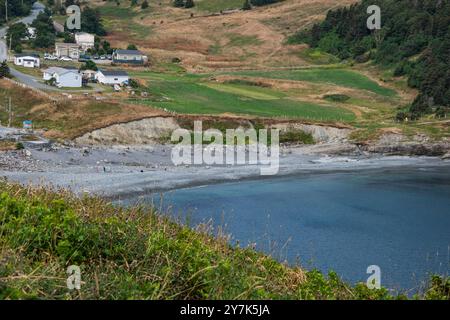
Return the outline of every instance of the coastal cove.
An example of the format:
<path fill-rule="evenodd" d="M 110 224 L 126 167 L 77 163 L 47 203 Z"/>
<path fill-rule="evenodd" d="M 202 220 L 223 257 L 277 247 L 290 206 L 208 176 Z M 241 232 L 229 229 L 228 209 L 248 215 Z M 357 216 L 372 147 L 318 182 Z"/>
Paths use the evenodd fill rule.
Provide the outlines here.
<path fill-rule="evenodd" d="M 378 265 L 381 269 L 381 285 L 398 292 L 416 293 L 420 291 L 431 274 L 448 275 L 450 264 L 450 166 L 430 167 L 419 166 L 415 167 L 392 168 L 339 172 L 301 174 L 268 179 L 250 180 L 174 190 L 163 193 L 164 212 L 194 227 L 202 223 L 210 223 L 215 233 L 222 229 L 231 236 L 230 243 L 242 246 L 251 246 L 271 255 L 280 261 L 286 261 L 291 264 L 298 264 L 309 270 L 316 268 L 323 272 L 335 271 L 347 281 L 354 283 L 366 281 L 369 276 L 366 272 L 368 265 Z M 161 194 L 120 201 L 124 204 L 135 202 L 160 203 Z"/>

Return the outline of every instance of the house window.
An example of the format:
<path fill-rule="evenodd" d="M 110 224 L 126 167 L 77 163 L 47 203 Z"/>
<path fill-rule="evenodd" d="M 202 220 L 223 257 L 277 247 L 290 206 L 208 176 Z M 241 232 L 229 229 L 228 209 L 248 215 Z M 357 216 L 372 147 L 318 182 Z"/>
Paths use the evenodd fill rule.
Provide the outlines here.
<path fill-rule="evenodd" d="M 118 78 L 114 78 L 114 81 L 118 81 Z"/>

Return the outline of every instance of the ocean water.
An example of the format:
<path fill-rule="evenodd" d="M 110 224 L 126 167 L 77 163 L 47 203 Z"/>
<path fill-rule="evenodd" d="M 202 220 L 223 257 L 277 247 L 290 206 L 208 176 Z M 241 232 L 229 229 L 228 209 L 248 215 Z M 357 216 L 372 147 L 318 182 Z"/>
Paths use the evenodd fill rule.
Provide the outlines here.
<path fill-rule="evenodd" d="M 345 173 L 312 174 L 252 181 L 245 181 L 176 190 L 164 194 L 164 204 L 172 215 L 192 225 L 212 221 L 213 226 L 224 228 L 232 237 L 231 242 L 240 246 L 255 245 L 257 249 L 269 254 L 278 260 L 300 265 L 308 269 L 316 268 L 324 272 L 334 270 L 348 282 L 367 282 L 367 266 L 376 265 L 381 268 L 381 284 L 391 289 L 412 292 L 418 291 L 433 272 L 448 276 L 450 263 L 450 167 L 422 169 L 414 168 L 393 171 L 385 170 Z"/>

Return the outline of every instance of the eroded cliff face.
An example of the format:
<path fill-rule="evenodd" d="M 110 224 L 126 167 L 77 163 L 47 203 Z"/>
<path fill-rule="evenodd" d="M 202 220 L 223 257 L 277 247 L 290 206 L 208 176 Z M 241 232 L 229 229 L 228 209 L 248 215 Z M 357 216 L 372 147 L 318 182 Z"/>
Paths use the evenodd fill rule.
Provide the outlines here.
<path fill-rule="evenodd" d="M 352 130 L 345 128 L 339 128 L 330 126 L 314 125 L 310 124 L 294 123 L 282 123 L 278 124 L 275 124 L 270 127 L 277 129 L 281 131 L 300 130 L 305 132 L 311 134 L 314 139 L 315 143 L 336 143 L 343 142 L 347 141 L 348 137 Z"/>
<path fill-rule="evenodd" d="M 370 153 L 378 153 L 388 155 L 399 155 L 422 156 L 439 156 L 444 157 L 450 153 L 450 141 L 447 139 L 437 142 L 424 135 L 417 135 L 410 137 L 397 133 L 384 133 L 375 141 L 362 145 L 360 149 Z"/>
<path fill-rule="evenodd" d="M 79 144 L 98 145 L 98 144 L 109 145 L 135 145 L 152 144 L 157 143 L 164 137 L 170 136 L 173 131 L 180 128 L 175 118 L 169 117 L 155 117 L 132 122 L 117 124 L 88 133 L 76 139 L 75 142 Z"/>
<path fill-rule="evenodd" d="M 350 135 L 354 130 L 350 128 L 294 122 L 267 123 L 267 128 L 278 129 L 283 132 L 294 130 L 301 130 L 312 135 L 315 143 L 327 145 L 326 151 L 332 146 L 335 153 L 343 154 L 350 153 L 361 153 L 359 152 L 386 154 L 386 155 L 439 156 L 444 157 L 450 155 L 450 142 L 447 138 L 437 142 L 424 135 L 406 136 L 399 132 L 384 132 L 375 139 L 362 143 L 357 143 L 352 140 Z M 153 117 L 121 124 L 117 124 L 88 133 L 76 139 L 75 143 L 83 145 L 151 145 L 170 141 L 170 137 L 173 131 L 184 126 L 186 119 L 180 122 L 180 118 L 172 117 Z M 245 126 L 251 126 L 250 122 L 246 122 Z M 237 127 L 242 126 L 241 122 Z"/>
<path fill-rule="evenodd" d="M 80 144 L 126 145 L 154 144 L 161 142 L 162 139 L 167 140 L 174 130 L 181 127 L 177 118 L 171 117 L 155 117 L 121 124 L 117 124 L 88 133 L 76 139 L 75 142 Z M 351 129 L 309 124 L 287 122 L 268 125 L 268 127 L 278 129 L 282 131 L 301 130 L 312 135 L 316 143 L 337 143 L 346 141 L 351 131 Z M 240 123 L 237 127 L 241 126 Z"/>

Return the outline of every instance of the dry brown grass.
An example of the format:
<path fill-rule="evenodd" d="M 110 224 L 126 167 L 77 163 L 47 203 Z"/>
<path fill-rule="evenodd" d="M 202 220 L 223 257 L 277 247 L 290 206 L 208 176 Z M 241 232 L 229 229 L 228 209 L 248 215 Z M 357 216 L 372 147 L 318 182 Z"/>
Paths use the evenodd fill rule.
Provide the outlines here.
<path fill-rule="evenodd" d="M 286 38 L 302 27 L 306 27 L 323 18 L 329 9 L 354 3 L 354 0 L 345 0 L 337 2 L 333 0 L 287 0 L 275 5 L 225 15 L 213 16 L 205 16 L 204 12 L 182 10 L 173 8 L 168 0 L 163 0 L 161 6 L 153 6 L 149 14 L 137 16 L 131 20 L 138 25 L 147 26 L 152 30 L 144 39 L 140 38 L 133 39 L 130 35 L 120 30 L 109 30 L 108 40 L 116 47 L 125 47 L 131 42 L 136 43 L 138 47 L 152 56 L 167 60 L 176 57 L 181 58 L 186 69 L 193 71 L 205 71 L 233 67 L 245 67 L 296 66 L 308 64 L 300 58 L 299 53 L 305 47 L 294 45 L 290 46 L 284 45 Z M 230 37 L 238 38 L 242 40 L 239 45 L 234 45 Z M 94 5 L 103 6 L 106 2 L 95 0 Z M 246 39 L 258 40 L 246 43 Z M 194 12 L 194 17 L 190 17 L 190 12 Z"/>

